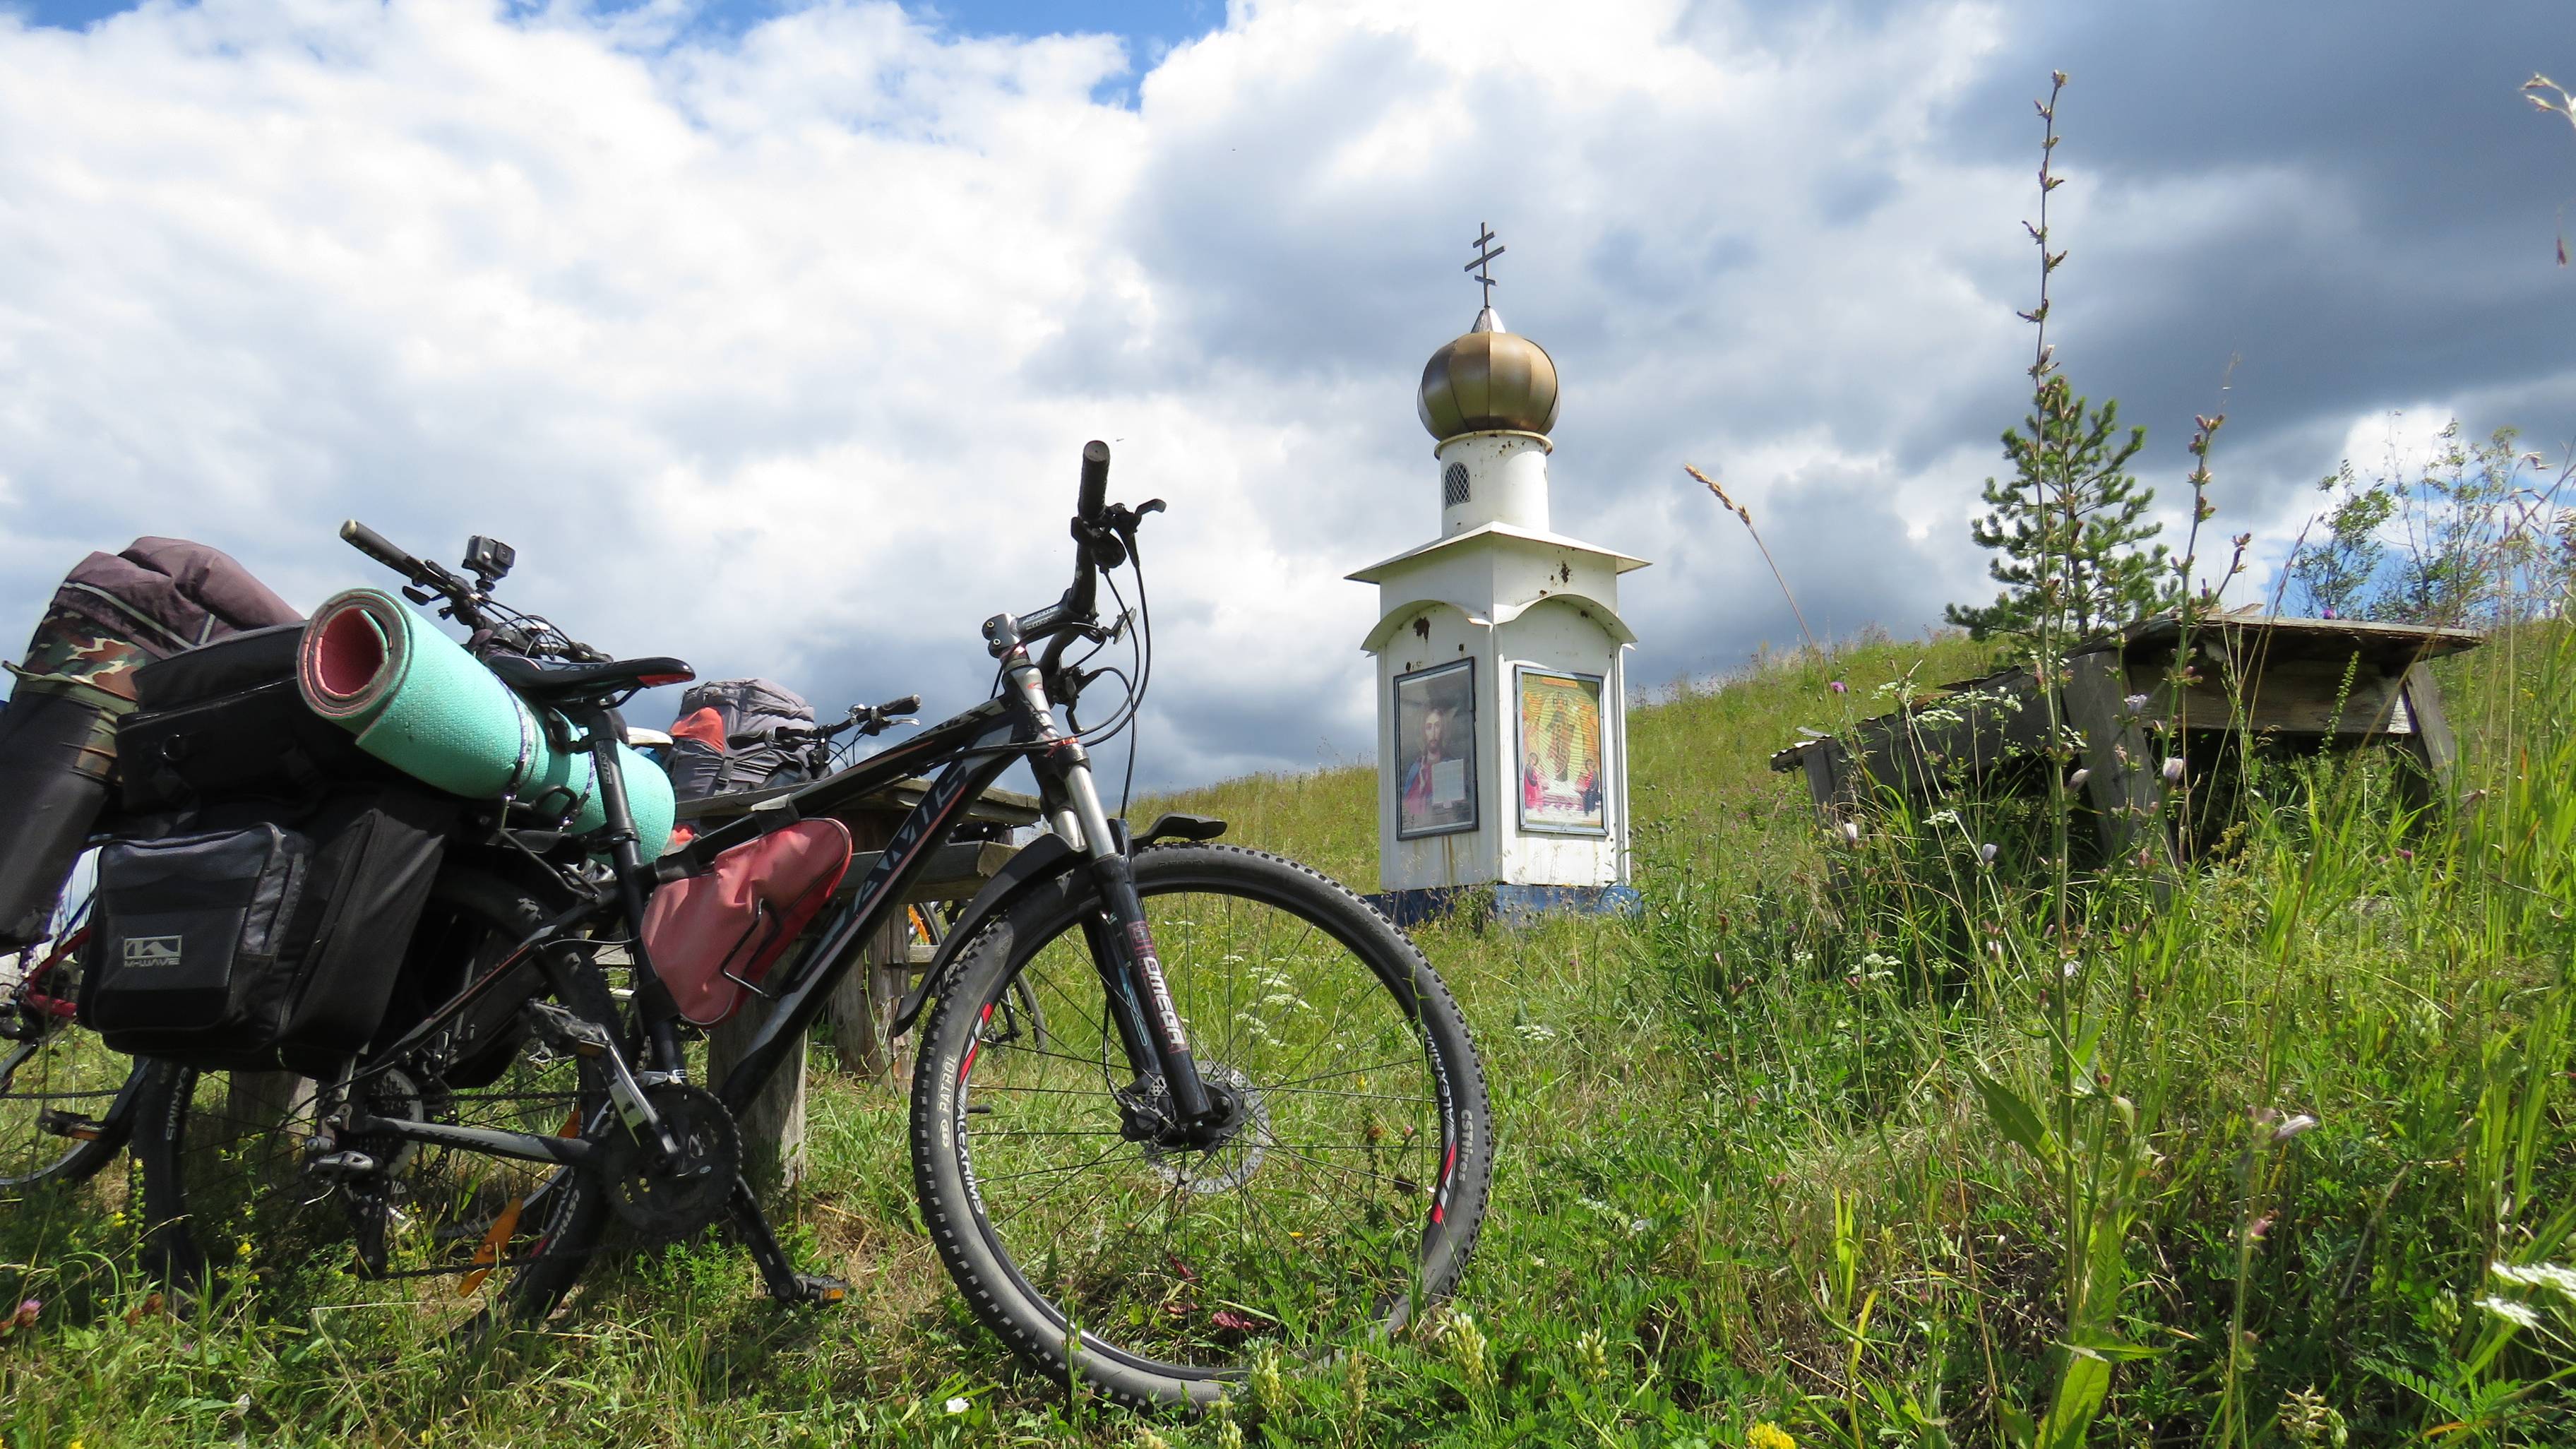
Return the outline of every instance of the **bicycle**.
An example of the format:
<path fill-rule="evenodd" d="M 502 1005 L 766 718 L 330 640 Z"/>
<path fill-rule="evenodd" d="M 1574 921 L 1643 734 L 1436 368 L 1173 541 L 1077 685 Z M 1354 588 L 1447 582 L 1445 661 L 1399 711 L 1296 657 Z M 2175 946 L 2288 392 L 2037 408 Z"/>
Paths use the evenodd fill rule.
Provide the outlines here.
<path fill-rule="evenodd" d="M 1492 1142 L 1482 1070 L 1454 999 L 1410 941 L 1343 887 L 1280 857 L 1212 842 L 1223 823 L 1175 814 L 1138 833 L 1103 811 L 1084 748 L 1132 720 L 1136 687 L 1102 727 L 1069 730 L 1082 687 L 1105 674 L 1063 659 L 1076 642 L 1104 647 L 1128 629 L 1128 612 L 1104 627 L 1095 602 L 1100 579 L 1135 559 L 1138 526 L 1163 504 L 1107 504 L 1107 446 L 1084 448 L 1073 583 L 1047 607 L 982 627 L 999 672 L 994 697 L 653 862 L 640 858 L 610 740 L 613 703 L 686 667 L 663 659 L 547 666 L 499 655 L 486 661 L 526 697 L 564 712 L 597 761 L 608 822 L 595 838 L 555 845 L 557 911 L 526 897 L 515 937 L 485 901 L 470 980 L 399 1038 L 288 1107 L 308 1180 L 345 1205 L 367 1270 L 386 1277 L 453 1272 L 474 1304 L 462 1328 L 553 1313 L 604 1249 L 730 1227 L 779 1301 L 831 1302 L 846 1290 L 793 1264 L 742 1177 L 734 1118 L 767 1086 L 974 799 L 1016 762 L 1029 764 L 1051 826 L 967 903 L 894 1021 L 923 1033 L 909 1104 L 915 1195 L 941 1259 L 975 1314 L 1029 1364 L 1130 1406 L 1210 1403 L 1267 1347 L 1322 1356 L 1361 1334 L 1397 1331 L 1453 1288 L 1472 1248 L 1490 1184 Z M 821 920 L 775 982 L 771 1011 L 721 1084 L 689 1081 L 675 1017 L 645 948 L 611 927 L 641 919 L 649 891 L 798 816 L 935 770 L 935 777 L 848 901 Z M 533 1046 L 499 1069 L 548 1102 L 512 1126 L 456 1123 L 440 1036 L 508 1000 Z M 138 1137 L 152 1215 L 188 1229 L 179 1157 L 200 1104 L 176 1072 L 163 1075 Z M 470 615 L 478 606 L 354 523 L 343 535 Z M 632 954 L 630 1010 L 619 1011 L 594 957 L 612 939 Z M 1135 681 L 1148 679 L 1150 624 L 1138 571 Z M 597 851 L 612 865 L 587 872 L 561 862 Z M 517 1175 L 496 1189 L 481 1174 L 497 1162 Z M 1014 998 L 1044 1003 L 1042 1030 Z"/>

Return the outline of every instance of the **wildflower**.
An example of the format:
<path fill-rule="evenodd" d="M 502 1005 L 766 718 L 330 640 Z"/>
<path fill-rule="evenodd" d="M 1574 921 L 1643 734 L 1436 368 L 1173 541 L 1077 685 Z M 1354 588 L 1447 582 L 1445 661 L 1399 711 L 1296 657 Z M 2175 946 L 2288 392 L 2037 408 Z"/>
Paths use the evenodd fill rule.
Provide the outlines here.
<path fill-rule="evenodd" d="M 2069 789 L 2081 789 L 2089 779 L 2090 773 L 2089 767 L 2079 767 L 2070 776 L 2067 783 Z"/>
<path fill-rule="evenodd" d="M 2246 1238 L 2249 1244 L 2259 1244 L 2264 1241 L 2275 1219 L 2275 1215 L 2269 1211 L 2252 1220 L 2246 1230 Z"/>
<path fill-rule="evenodd" d="M 1981 845 L 1978 853 L 1981 866 L 1991 866 L 1995 861 L 1998 851 L 1996 844 L 1989 842 Z"/>
<path fill-rule="evenodd" d="M 1355 1424 L 1366 1415 L 1368 1404 L 1368 1361 L 1365 1354 L 1355 1351 L 1349 1357 L 1345 1383 L 1347 1412 Z"/>
<path fill-rule="evenodd" d="M 2572 1302 L 2576 1302 L 2576 1271 L 2559 1264 L 2512 1265 L 2497 1263 L 2491 1266 L 2491 1272 L 2500 1280 L 2521 1286 L 2531 1287 L 2546 1286 Z"/>
<path fill-rule="evenodd" d="M 970 1406 L 970 1401 L 963 1397 L 952 1397 L 945 1402 L 944 1407 L 946 1413 L 953 1416 L 965 1414 Z"/>
<path fill-rule="evenodd" d="M 1848 687 L 1846 682 L 1838 679 L 1830 682 L 1829 687 L 1830 691 L 1838 695 L 1848 693 Z"/>
<path fill-rule="evenodd" d="M 2162 778 L 2167 786 L 2177 786 L 2181 784 L 2185 771 L 2185 760 L 2179 756 L 2166 757 L 2162 767 Z"/>
<path fill-rule="evenodd" d="M 1133 1449 L 1171 1449 L 1170 1442 L 1149 1428 L 1140 1427 L 1133 1442 Z"/>
<path fill-rule="evenodd" d="M 2527 1305 L 2494 1295 L 2488 1295 L 2476 1300 L 2476 1306 L 2522 1329 L 2532 1329 L 2538 1326 L 2538 1314 Z"/>
<path fill-rule="evenodd" d="M 1748 1449 L 1797 1449 L 1796 1442 L 1788 1432 L 1767 1421 L 1755 1423 L 1747 1432 L 1744 1442 Z"/>
<path fill-rule="evenodd" d="M 2309 1114 L 2301 1113 L 2288 1118 L 2272 1134 L 2272 1142 L 2276 1145 L 2287 1143 L 2319 1125 L 2319 1119 Z"/>
<path fill-rule="evenodd" d="M 238 1260 L 247 1261 L 253 1256 L 254 1248 L 250 1240 L 244 1239 L 237 1242 L 236 1256 Z"/>
<path fill-rule="evenodd" d="M 1575 1356 L 1579 1372 L 1586 1381 L 1597 1386 L 1607 1379 L 1609 1371 L 1606 1338 L 1598 1329 L 1588 1329 L 1578 1339 L 1575 1346 Z"/>
<path fill-rule="evenodd" d="M 2145 710 L 2152 697 L 2146 693 L 2134 693 L 2124 697 L 2124 706 L 2128 713 L 2137 714 Z"/>
<path fill-rule="evenodd" d="M 5 1324 L 0 1324 L 0 1331 L 30 1329 L 35 1326 L 43 1305 L 41 1300 L 30 1298 L 22 1302 Z"/>
<path fill-rule="evenodd" d="M 1846 843 L 1855 845 L 1859 842 L 1861 833 L 1859 825 L 1853 821 L 1845 821 L 1840 823 L 1840 831 Z"/>
<path fill-rule="evenodd" d="M 2343 1416 L 2325 1401 L 2322 1393 L 2312 1387 L 2288 1394 L 2279 1413 L 2278 1420 L 2286 1438 L 2303 1449 L 2341 1449 L 2348 1443 L 2349 1431 Z"/>
<path fill-rule="evenodd" d="M 1267 1416 L 1281 1413 L 1286 1405 L 1286 1389 L 1277 1351 L 1271 1350 L 1262 1353 L 1256 1360 L 1251 1377 L 1255 1399 Z"/>

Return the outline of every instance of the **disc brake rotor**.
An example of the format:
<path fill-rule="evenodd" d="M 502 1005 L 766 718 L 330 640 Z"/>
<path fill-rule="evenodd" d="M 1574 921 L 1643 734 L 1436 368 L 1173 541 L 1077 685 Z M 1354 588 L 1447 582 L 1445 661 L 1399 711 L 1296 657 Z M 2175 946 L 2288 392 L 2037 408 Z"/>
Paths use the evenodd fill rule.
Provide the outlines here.
<path fill-rule="evenodd" d="M 1228 1065 L 1214 1064 L 1199 1067 L 1201 1080 L 1234 1094 L 1240 1109 L 1223 1138 L 1204 1148 L 1168 1146 L 1149 1140 L 1140 1143 L 1142 1155 L 1160 1177 L 1181 1190 L 1201 1195 L 1232 1191 L 1251 1180 L 1262 1164 L 1269 1139 L 1270 1116 L 1265 1099 L 1240 1070 Z M 1162 1088 L 1159 1080 L 1155 1084 L 1158 1102 Z"/>

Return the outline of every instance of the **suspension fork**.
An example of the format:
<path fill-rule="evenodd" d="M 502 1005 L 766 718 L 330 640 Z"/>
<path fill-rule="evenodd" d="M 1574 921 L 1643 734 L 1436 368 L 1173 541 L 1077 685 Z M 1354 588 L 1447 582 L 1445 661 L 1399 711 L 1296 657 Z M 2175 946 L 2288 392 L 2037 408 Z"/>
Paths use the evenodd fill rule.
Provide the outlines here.
<path fill-rule="evenodd" d="M 1031 663 L 1024 648 L 1015 646 L 1004 658 L 1004 670 L 1035 739 L 1045 745 L 1032 760 L 1057 814 L 1058 831 L 1073 827 L 1104 909 L 1098 917 L 1085 919 L 1083 929 L 1131 1066 L 1141 1079 L 1160 1075 L 1182 1125 L 1198 1125 L 1217 1115 L 1172 1000 L 1133 878 L 1122 830 L 1113 829 L 1100 802 L 1085 751 L 1079 741 L 1063 734 L 1056 724 L 1039 669 Z"/>

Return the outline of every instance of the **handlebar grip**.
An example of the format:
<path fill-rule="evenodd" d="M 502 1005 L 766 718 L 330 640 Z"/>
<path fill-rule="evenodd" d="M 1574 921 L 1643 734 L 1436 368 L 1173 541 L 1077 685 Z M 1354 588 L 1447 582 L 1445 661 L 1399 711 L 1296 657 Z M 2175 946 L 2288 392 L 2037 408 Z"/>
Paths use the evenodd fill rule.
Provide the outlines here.
<path fill-rule="evenodd" d="M 404 575 L 407 580 L 418 580 L 428 572 L 426 565 L 356 519 L 348 519 L 340 526 L 339 535 L 343 540 L 371 558 Z"/>
<path fill-rule="evenodd" d="M 1084 445 L 1078 508 L 1079 516 L 1086 521 L 1096 520 L 1105 508 L 1110 449 L 1104 441 L 1092 440 Z"/>
<path fill-rule="evenodd" d="M 911 715 L 917 713 L 922 705 L 922 698 L 915 693 L 876 706 L 876 712 L 881 716 L 892 716 Z"/>

